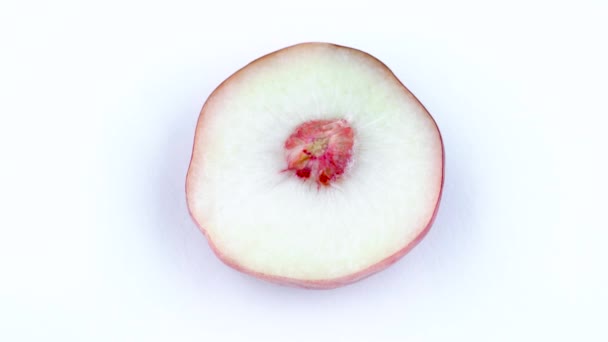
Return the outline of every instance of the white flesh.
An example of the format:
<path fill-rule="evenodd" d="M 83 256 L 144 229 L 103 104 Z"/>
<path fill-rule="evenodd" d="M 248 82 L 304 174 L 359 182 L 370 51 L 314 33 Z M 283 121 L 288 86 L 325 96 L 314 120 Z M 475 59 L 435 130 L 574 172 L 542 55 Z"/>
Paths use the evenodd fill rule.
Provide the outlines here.
<path fill-rule="evenodd" d="M 418 102 L 381 63 L 360 51 L 322 44 L 296 46 L 259 60 L 237 73 L 214 92 L 206 104 L 198 124 L 192 162 L 188 177 L 188 199 L 191 212 L 221 254 L 246 269 L 268 275 L 309 280 L 331 279 L 350 275 L 374 265 L 403 248 L 424 230 L 432 217 L 440 191 L 442 176 L 442 148 L 439 133 L 432 119 Z M 304 182 L 290 173 L 281 172 L 286 166 L 283 144 L 296 126 L 307 120 L 345 118 L 355 130 L 355 146 L 352 164 L 343 177 L 330 187 L 319 187 L 311 180 Z"/>

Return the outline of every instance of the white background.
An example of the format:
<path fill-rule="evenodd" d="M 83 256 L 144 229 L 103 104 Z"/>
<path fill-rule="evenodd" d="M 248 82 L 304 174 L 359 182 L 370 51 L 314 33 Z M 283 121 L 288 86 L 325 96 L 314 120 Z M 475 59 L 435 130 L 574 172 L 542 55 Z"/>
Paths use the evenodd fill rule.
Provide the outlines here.
<path fill-rule="evenodd" d="M 549 340 L 608 341 L 608 228 L 606 209 L 608 141 L 606 137 L 608 6 L 605 1 L 540 1 L 477 2 L 464 0 L 441 3 L 436 1 L 355 3 L 267 1 L 246 2 L 212 1 L 1 2 L 0 18 L 0 341 L 226 341 L 343 341 Z M 385 62 L 433 114 L 443 134 L 447 156 L 444 198 L 434 227 L 420 245 L 392 268 L 363 281 L 337 290 L 315 291 L 276 286 L 233 271 L 217 260 L 187 214 L 184 185 L 197 115 L 209 93 L 234 71 L 263 54 L 302 41 L 327 41 L 363 49 Z"/>

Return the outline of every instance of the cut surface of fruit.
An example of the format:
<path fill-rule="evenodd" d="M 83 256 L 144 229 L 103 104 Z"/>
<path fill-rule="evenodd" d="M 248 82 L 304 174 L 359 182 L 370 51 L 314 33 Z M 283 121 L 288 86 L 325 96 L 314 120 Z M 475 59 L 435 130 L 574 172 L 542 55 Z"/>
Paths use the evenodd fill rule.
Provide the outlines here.
<path fill-rule="evenodd" d="M 324 43 L 305 43 L 282 49 L 254 61 L 228 78 L 210 95 L 201 112 L 197 125 L 191 161 L 187 176 L 186 189 L 189 211 L 219 258 L 236 269 L 270 281 L 313 288 L 332 288 L 350 283 L 382 270 L 399 259 L 424 236 L 436 215 L 442 190 L 444 163 L 442 140 L 435 121 L 420 103 L 400 82 L 386 66 L 370 55 L 355 49 Z"/>

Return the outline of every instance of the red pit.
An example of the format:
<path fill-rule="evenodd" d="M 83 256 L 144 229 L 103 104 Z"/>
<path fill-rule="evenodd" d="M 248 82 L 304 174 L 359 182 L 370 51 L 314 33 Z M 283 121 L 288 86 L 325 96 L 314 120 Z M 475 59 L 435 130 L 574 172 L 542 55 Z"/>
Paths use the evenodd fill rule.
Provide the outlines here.
<path fill-rule="evenodd" d="M 304 180 L 312 178 L 320 185 L 327 186 L 342 176 L 351 160 L 354 140 L 353 130 L 345 119 L 334 119 L 332 120 L 316 120 L 305 122 L 297 127 L 285 142 L 286 157 L 288 166 L 286 171 L 292 171 L 298 177 Z"/>

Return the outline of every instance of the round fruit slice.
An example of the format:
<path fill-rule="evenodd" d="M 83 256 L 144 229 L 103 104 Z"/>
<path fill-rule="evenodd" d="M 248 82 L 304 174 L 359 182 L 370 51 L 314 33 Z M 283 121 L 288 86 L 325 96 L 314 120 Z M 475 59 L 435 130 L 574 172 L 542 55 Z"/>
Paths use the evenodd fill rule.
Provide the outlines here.
<path fill-rule="evenodd" d="M 433 118 L 385 65 L 370 55 L 355 49 L 323 43 L 305 43 L 285 48 L 254 61 L 228 78 L 208 98 L 199 116 L 186 186 L 188 205 L 191 215 L 204 233 L 217 256 L 231 267 L 266 280 L 312 288 L 333 288 L 353 282 L 385 268 L 399 259 L 426 234 L 436 214 L 442 191 L 444 163 L 442 139 Z"/>

